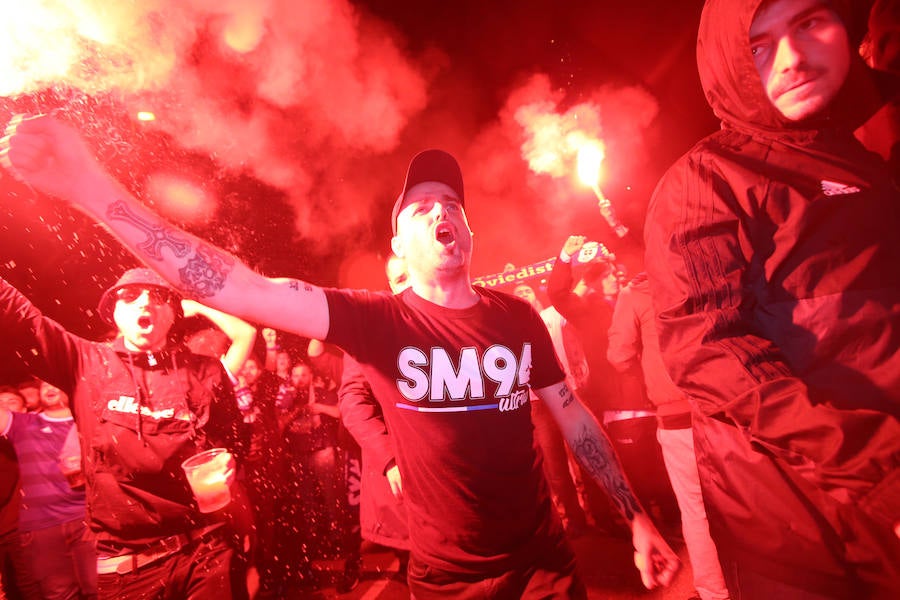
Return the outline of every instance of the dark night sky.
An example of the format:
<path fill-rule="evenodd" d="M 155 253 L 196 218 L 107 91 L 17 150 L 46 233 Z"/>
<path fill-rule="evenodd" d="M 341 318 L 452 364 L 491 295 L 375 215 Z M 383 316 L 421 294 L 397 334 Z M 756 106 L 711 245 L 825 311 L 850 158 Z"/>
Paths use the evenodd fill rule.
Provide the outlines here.
<path fill-rule="evenodd" d="M 188 177 L 218 204 L 215 216 L 187 226 L 195 233 L 226 247 L 267 275 L 303 277 L 324 285 L 382 286 L 380 261 L 389 248 L 389 212 L 410 155 L 426 147 L 443 147 L 458 156 L 466 179 L 469 221 L 476 234 L 473 276 L 500 271 L 507 262 L 522 265 L 554 256 L 567 235 L 580 232 L 605 243 L 637 269 L 642 217 L 650 192 L 666 166 L 717 125 L 700 92 L 694 59 L 694 40 L 702 0 L 462 1 L 361 0 L 357 2 L 272 2 L 277 8 L 262 16 L 262 42 L 240 55 L 222 44 L 229 23 L 247 23 L 247 15 L 208 14 L 188 1 L 151 14 L 118 15 L 117 43 L 82 40 L 68 76 L 27 73 L 28 85 L 0 92 L 0 120 L 13 113 L 62 109 L 63 117 L 79 126 L 111 172 L 147 202 L 156 202 L 147 179 L 160 171 Z M 95 338 L 103 332 L 91 310 L 102 289 L 135 262 L 102 229 L 56 200 L 39 197 L 3 175 L 0 184 L 5 201 L 0 210 L 0 274 L 27 293 L 40 308 L 76 333 Z M 598 104 L 607 154 L 603 188 L 634 235 L 619 241 L 602 219 L 590 191 L 530 172 L 520 150 L 525 136 L 511 116 L 523 101 L 542 95 L 553 100 L 558 114 L 586 101 Z M 149 126 L 132 118 L 138 109 L 152 109 L 158 120 Z M 173 63 L 164 68 L 150 59 L 174 55 Z"/>

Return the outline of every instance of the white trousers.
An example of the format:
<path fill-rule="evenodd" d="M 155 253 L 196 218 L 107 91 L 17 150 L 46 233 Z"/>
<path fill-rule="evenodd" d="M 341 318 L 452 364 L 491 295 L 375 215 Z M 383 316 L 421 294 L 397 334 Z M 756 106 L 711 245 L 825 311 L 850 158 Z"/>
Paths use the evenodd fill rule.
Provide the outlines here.
<path fill-rule="evenodd" d="M 692 567 L 694 586 L 702 600 L 723 600 L 730 597 L 723 576 L 715 544 L 710 535 L 708 522 L 701 491 L 699 476 L 694 448 L 692 429 L 665 429 L 657 428 L 657 438 L 661 447 L 665 465 L 681 514 L 682 532 Z"/>

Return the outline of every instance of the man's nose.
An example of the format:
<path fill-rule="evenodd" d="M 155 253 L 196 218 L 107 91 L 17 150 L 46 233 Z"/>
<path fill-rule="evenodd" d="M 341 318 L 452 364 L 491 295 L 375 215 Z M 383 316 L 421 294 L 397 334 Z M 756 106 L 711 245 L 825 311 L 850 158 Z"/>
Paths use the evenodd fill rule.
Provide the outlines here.
<path fill-rule="evenodd" d="M 783 72 L 795 69 L 806 59 L 801 45 L 792 35 L 786 35 L 779 39 L 777 44 L 774 65 L 776 72 Z"/>
<path fill-rule="evenodd" d="M 150 290 L 142 290 L 139 296 L 133 303 L 140 306 L 145 306 L 150 304 Z"/>

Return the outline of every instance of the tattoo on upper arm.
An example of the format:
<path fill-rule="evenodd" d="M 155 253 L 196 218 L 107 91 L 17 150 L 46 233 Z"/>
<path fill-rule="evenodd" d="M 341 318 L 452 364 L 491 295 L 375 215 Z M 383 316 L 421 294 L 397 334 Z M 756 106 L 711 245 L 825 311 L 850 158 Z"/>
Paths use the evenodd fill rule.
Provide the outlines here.
<path fill-rule="evenodd" d="M 614 450 L 606 436 L 601 433 L 596 434 L 585 425 L 574 443 L 572 450 L 584 468 L 602 485 L 613 502 L 621 511 L 629 521 L 633 519 L 635 514 L 641 513 L 640 507 L 626 479 Z"/>
<path fill-rule="evenodd" d="M 571 404 L 575 400 L 575 396 L 568 387 L 566 383 L 563 384 L 559 391 L 559 395 L 562 400 L 562 407 L 565 408 Z"/>
<path fill-rule="evenodd" d="M 296 280 L 291 280 L 289 283 L 289 287 L 291 290 L 300 291 L 301 285 L 302 284 L 303 291 L 308 292 L 312 292 L 313 288 L 310 284 Z"/>
<path fill-rule="evenodd" d="M 142 231 L 148 237 L 142 242 L 137 244 L 137 249 L 144 253 L 148 257 L 158 261 L 162 260 L 162 248 L 167 247 L 178 257 L 185 257 L 189 252 L 192 246 L 187 239 L 175 235 L 174 230 L 164 224 L 154 224 L 142 218 L 136 213 L 122 200 L 117 200 L 107 207 L 107 217 L 111 220 L 119 220 L 127 222 Z"/>
<path fill-rule="evenodd" d="M 194 257 L 188 260 L 187 264 L 179 270 L 183 290 L 195 298 L 206 298 L 214 295 L 223 288 L 228 275 L 235 265 L 234 259 L 226 253 L 212 247 L 200 244 Z"/>

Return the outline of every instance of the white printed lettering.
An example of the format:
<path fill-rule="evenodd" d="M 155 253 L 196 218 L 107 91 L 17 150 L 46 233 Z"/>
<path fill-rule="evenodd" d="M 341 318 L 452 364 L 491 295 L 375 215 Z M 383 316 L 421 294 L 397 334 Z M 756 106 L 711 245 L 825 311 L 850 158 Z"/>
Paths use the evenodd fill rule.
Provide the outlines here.
<path fill-rule="evenodd" d="M 418 401 L 428 396 L 429 378 L 427 373 L 418 367 L 428 366 L 428 357 L 419 348 L 408 347 L 403 349 L 398 357 L 398 368 L 400 372 L 406 379 L 397 381 L 398 390 L 406 398 L 413 401 Z"/>
<path fill-rule="evenodd" d="M 441 348 L 432 349 L 431 401 L 443 401 L 445 390 L 449 395 L 449 400 L 462 400 L 467 397 L 466 390 L 470 390 L 469 398 L 478 399 L 484 397 L 484 385 L 479 366 L 476 347 L 462 348 L 460 356 L 460 365 L 459 372 L 455 372 L 452 361 L 445 350 Z"/>

